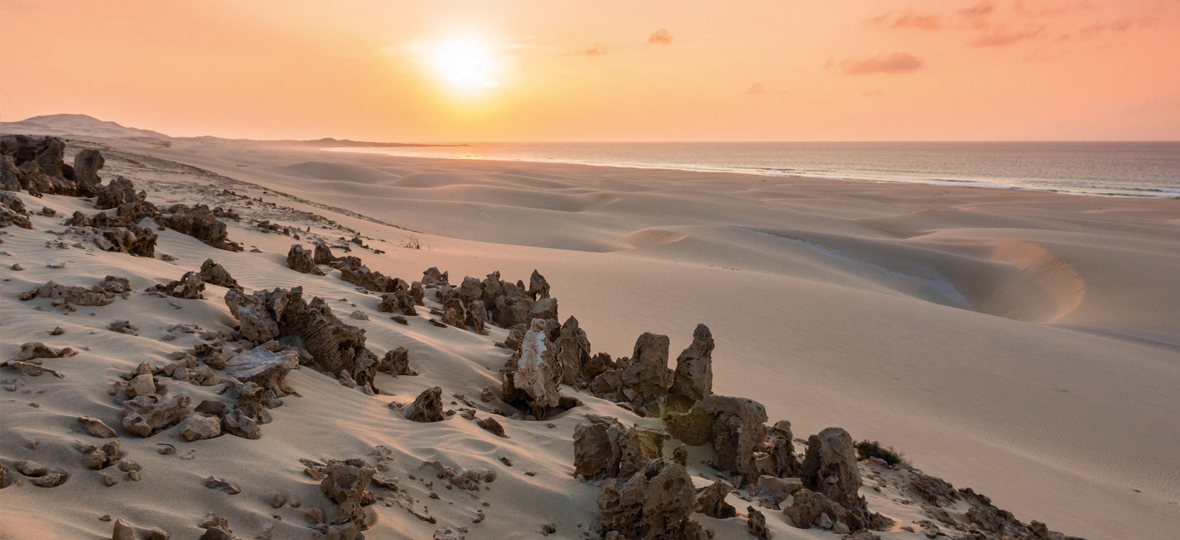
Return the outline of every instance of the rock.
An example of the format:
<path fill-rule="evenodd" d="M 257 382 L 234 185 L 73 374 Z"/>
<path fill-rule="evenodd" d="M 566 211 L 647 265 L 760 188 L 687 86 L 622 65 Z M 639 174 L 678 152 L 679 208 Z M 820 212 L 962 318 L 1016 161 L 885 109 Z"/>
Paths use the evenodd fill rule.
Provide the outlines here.
<path fill-rule="evenodd" d="M 275 493 L 270 497 L 269 502 L 272 508 L 279 509 L 286 505 L 289 500 L 289 495 L 285 493 Z"/>
<path fill-rule="evenodd" d="M 226 224 L 217 219 L 207 205 L 199 204 L 191 207 L 183 204 L 176 204 L 164 210 L 155 219 L 159 225 L 193 237 L 212 247 L 229 251 L 243 251 L 242 246 L 229 240 Z"/>
<path fill-rule="evenodd" d="M 407 407 L 404 414 L 407 419 L 418 422 L 436 422 L 445 420 L 445 415 L 443 414 L 442 391 L 440 387 L 436 386 L 422 391 L 411 405 Z"/>
<path fill-rule="evenodd" d="M 192 415 L 191 398 L 187 393 L 180 393 L 167 402 L 160 402 L 160 398 L 152 396 L 139 396 L 124 402 L 123 415 L 123 425 L 125 430 L 140 437 L 148 437 L 161 430 L 172 426 L 182 421 Z"/>
<path fill-rule="evenodd" d="M 805 488 L 825 495 L 830 499 L 848 509 L 865 509 L 865 500 L 858 494 L 861 483 L 852 437 L 842 428 L 828 428 L 809 438 L 808 447 L 801 468 L 801 480 Z M 853 530 L 861 528 L 855 526 Z"/>
<path fill-rule="evenodd" d="M 737 509 L 725 501 L 725 497 L 734 490 L 733 486 L 721 479 L 712 484 L 699 490 L 694 497 L 694 506 L 697 511 L 714 518 L 724 519 L 737 516 Z"/>
<path fill-rule="evenodd" d="M 239 494 L 241 491 L 239 487 L 232 483 L 223 479 L 214 476 L 210 476 L 204 480 L 205 487 L 222 491 L 228 494 L 233 495 Z"/>
<path fill-rule="evenodd" d="M 8 471 L 7 467 L 0 463 L 0 488 L 5 487 L 5 483 Z"/>
<path fill-rule="evenodd" d="M 530 281 L 528 293 L 534 300 L 544 299 L 550 297 L 550 286 L 542 275 L 536 270 L 534 270 L 530 277 Z"/>
<path fill-rule="evenodd" d="M 130 524 L 122 519 L 117 519 L 115 522 L 113 527 L 112 540 L 138 540 L 135 530 Z"/>
<path fill-rule="evenodd" d="M 0 191 L 0 228 L 6 227 L 10 225 L 14 225 L 26 229 L 32 229 L 33 227 L 27 210 L 22 199 L 4 191 Z"/>
<path fill-rule="evenodd" d="M 240 323 L 239 330 L 245 338 L 256 343 L 261 343 L 273 340 L 279 337 L 279 326 L 273 315 L 282 315 L 289 301 L 287 291 L 277 289 L 273 291 L 257 291 L 248 296 L 237 290 L 229 290 L 225 296 L 225 301 L 229 308 L 231 313 Z"/>
<path fill-rule="evenodd" d="M 115 430 L 100 420 L 89 416 L 82 416 L 77 419 L 85 428 L 90 435 L 97 438 L 114 438 L 118 436 Z"/>
<path fill-rule="evenodd" d="M 494 284 L 484 281 L 484 302 L 492 312 L 492 320 L 499 326 L 503 328 L 510 328 L 518 324 L 531 324 L 533 300 L 519 288 L 512 284 L 506 283 L 501 281 Z M 489 295 L 492 291 L 498 294 L 489 300 Z"/>
<path fill-rule="evenodd" d="M 200 536 L 198 540 L 236 540 L 236 538 L 229 532 L 219 527 L 211 527 L 206 529 L 204 533 Z"/>
<path fill-rule="evenodd" d="M 795 478 L 782 478 L 764 475 L 759 477 L 756 485 L 753 494 L 761 498 L 769 504 L 772 508 L 778 509 L 781 502 L 802 489 L 802 482 Z"/>
<path fill-rule="evenodd" d="M 579 326 L 577 319 L 571 315 L 562 326 L 558 338 L 554 341 L 556 359 L 562 368 L 562 383 L 573 386 L 577 384 L 583 380 L 583 368 L 590 360 L 590 344 L 585 333 Z"/>
<path fill-rule="evenodd" d="M 377 370 L 379 372 L 385 372 L 395 376 L 415 376 L 419 374 L 409 367 L 408 351 L 404 347 L 399 347 L 393 350 L 388 351 L 379 364 Z"/>
<path fill-rule="evenodd" d="M 345 257 L 332 263 L 332 266 L 341 271 L 341 279 L 368 290 L 387 293 L 392 292 L 398 292 L 407 290 L 408 286 L 404 280 L 383 275 L 381 272 L 371 270 L 360 263 L 360 259 L 355 257 Z"/>
<path fill-rule="evenodd" d="M 323 479 L 319 487 L 337 506 L 337 518 L 333 525 L 344 526 L 337 530 L 345 534 L 342 538 L 353 538 L 357 532 L 371 528 L 376 522 L 376 513 L 362 506 L 374 501 L 374 495 L 366 489 L 377 471 L 361 460 L 350 460 L 346 462 L 331 462 L 322 469 Z"/>
<path fill-rule="evenodd" d="M 50 330 L 50 335 L 56 336 L 60 335 L 64 335 L 65 331 L 62 327 L 58 326 L 51 331 Z"/>
<path fill-rule="evenodd" d="M 137 335 L 139 328 L 135 325 L 124 319 L 117 319 L 108 325 L 108 329 L 114 332 L 122 333 L 130 335 Z"/>
<path fill-rule="evenodd" d="M 40 342 L 28 342 L 21 345 L 20 351 L 14 359 L 18 361 L 26 361 L 36 359 L 70 357 L 74 356 L 78 353 L 73 349 L 68 347 L 56 350 L 49 347 Z"/>
<path fill-rule="evenodd" d="M 348 316 L 351 318 L 356 320 L 360 320 L 367 321 L 371 320 L 370 317 L 361 310 L 355 310 Z"/>
<path fill-rule="evenodd" d="M 500 423 L 492 417 L 487 417 L 477 421 L 477 425 L 481 428 L 486 430 L 502 438 L 509 438 L 506 434 L 504 429 Z"/>
<path fill-rule="evenodd" d="M 273 391 L 276 396 L 281 397 L 295 392 L 286 385 L 285 378 L 291 369 L 295 369 L 299 364 L 299 356 L 296 350 L 288 348 L 272 352 L 263 347 L 257 347 L 231 358 L 224 366 L 226 374 L 244 383 L 251 382 L 256 384 L 264 389 Z"/>
<path fill-rule="evenodd" d="M 202 292 L 205 290 L 205 283 L 199 272 L 188 271 L 179 280 L 173 281 L 165 285 L 156 285 L 147 289 L 146 292 L 164 294 L 172 297 L 186 299 L 199 299 L 203 298 Z"/>
<path fill-rule="evenodd" d="M 652 461 L 662 457 L 663 443 L 667 435 L 661 432 L 635 427 L 627 428 L 615 418 L 587 415 L 588 422 L 575 426 L 574 437 L 574 455 L 575 475 L 582 476 L 588 479 L 598 479 L 616 477 L 629 477 Z"/>
<path fill-rule="evenodd" d="M 21 174 L 14 161 L 11 155 L 0 155 L 0 190 L 16 192 L 22 189 L 20 178 Z"/>
<path fill-rule="evenodd" d="M 741 475 L 744 483 L 750 483 L 758 478 L 759 472 L 754 453 L 764 444 L 766 433 L 764 423 L 767 419 L 764 406 L 750 399 L 711 395 L 696 404 L 686 413 L 668 413 L 665 418 L 669 433 L 674 437 L 689 445 L 700 445 L 712 440 L 717 454 L 713 465 L 720 470 L 735 472 Z"/>
<path fill-rule="evenodd" d="M 36 462 L 25 460 L 17 462 L 14 466 L 14 469 L 22 475 L 30 477 L 38 477 L 46 475 L 49 471 L 47 467 Z"/>
<path fill-rule="evenodd" d="M 833 520 L 847 523 L 849 515 L 846 509 L 838 503 L 833 501 L 823 494 L 804 489 L 794 495 L 790 506 L 786 507 L 783 512 L 795 527 L 805 529 L 815 526 L 819 527 L 826 517 L 827 527 L 820 527 L 830 529 Z M 849 528 L 858 530 L 864 528 L 859 526 Z"/>
<path fill-rule="evenodd" d="M 712 394 L 712 377 L 711 354 L 714 347 L 714 341 L 707 326 L 700 324 L 695 328 L 692 344 L 681 353 L 677 359 L 675 372 L 673 377 L 670 395 L 685 399 L 689 404 L 699 401 Z"/>
<path fill-rule="evenodd" d="M 207 259 L 202 265 L 200 269 L 200 277 L 207 283 L 241 291 L 243 290 L 242 286 L 235 280 L 223 266 L 215 262 L 211 259 Z"/>
<path fill-rule="evenodd" d="M 910 490 L 932 505 L 939 507 L 952 504 L 959 499 L 959 495 L 951 484 L 939 478 L 929 476 L 909 465 L 901 464 L 900 468 Z"/>
<path fill-rule="evenodd" d="M 801 471 L 799 462 L 794 451 L 793 436 L 790 422 L 784 420 L 778 422 L 768 430 L 768 455 L 771 461 L 773 475 L 780 477 L 798 477 Z"/>
<path fill-rule="evenodd" d="M 764 515 L 752 506 L 748 506 L 747 511 L 748 515 L 747 520 L 747 526 L 749 534 L 759 540 L 770 540 L 771 534 L 766 524 L 766 519 Z"/>
<path fill-rule="evenodd" d="M 221 425 L 221 419 L 215 416 L 208 416 L 200 414 L 194 414 L 183 421 L 180 425 L 180 435 L 183 440 L 190 442 L 218 437 L 222 434 Z"/>
<path fill-rule="evenodd" d="M 167 540 L 171 537 L 169 533 L 159 528 L 147 530 L 143 532 L 143 540 Z"/>
<path fill-rule="evenodd" d="M 87 196 L 97 195 L 102 180 L 98 175 L 98 171 L 104 166 L 105 160 L 99 151 L 94 149 L 85 149 L 80 151 L 75 155 L 73 168 L 75 173 L 75 179 L 79 188 L 79 192 Z"/>
<path fill-rule="evenodd" d="M 655 460 L 626 480 L 615 479 L 605 482 L 601 485 L 598 503 L 604 518 L 602 529 L 605 536 L 612 532 L 623 538 L 634 539 L 673 539 L 702 540 L 708 537 L 699 524 L 691 519 L 694 495 L 692 481 L 684 467 L 667 460 Z"/>
<path fill-rule="evenodd" d="M 260 427 L 255 419 L 239 410 L 233 410 L 222 416 L 222 427 L 223 431 L 239 437 L 255 440 L 260 438 Z"/>
<path fill-rule="evenodd" d="M 137 202 L 142 200 L 136 192 L 132 182 L 120 176 L 117 177 L 104 186 L 99 186 L 95 207 L 99 209 L 115 209 L 124 204 Z"/>
<path fill-rule="evenodd" d="M 287 264 L 289 268 L 298 272 L 306 274 L 310 273 L 317 268 L 312 252 L 309 251 L 299 244 L 293 244 L 290 249 L 287 256 Z"/>
<path fill-rule="evenodd" d="M 59 469 L 48 469 L 44 474 L 38 475 L 30 475 L 28 482 L 34 486 L 48 488 L 57 487 L 65 483 L 69 477 L 69 473 Z"/>
<path fill-rule="evenodd" d="M 634 347 L 633 355 L 621 374 L 621 400 L 631 403 L 636 409 L 643 407 L 650 411 L 658 411 L 666 399 L 670 380 L 670 374 L 667 366 L 669 341 L 667 336 L 645 333 L 638 338 Z"/>
<path fill-rule="evenodd" d="M 558 304 L 556 298 L 548 297 L 534 302 L 530 310 L 530 318 L 537 319 L 551 320 L 556 321 L 558 317 Z"/>
<path fill-rule="evenodd" d="M 502 368 L 503 384 L 502 390 L 506 401 L 523 405 L 538 419 L 542 419 L 549 410 L 559 405 L 560 399 L 558 385 L 561 379 L 561 368 L 557 363 L 552 345 L 546 338 L 544 320 L 534 319 L 529 330 L 524 337 L 518 357 L 514 356 L 516 362 L 510 361 Z"/>
<path fill-rule="evenodd" d="M 437 267 L 431 267 L 424 272 L 423 279 L 421 280 L 422 286 L 429 288 L 436 288 L 441 285 L 449 285 L 449 272 L 440 272 Z"/>
<path fill-rule="evenodd" d="M 103 306 L 108 305 L 117 297 L 127 298 L 130 294 L 130 284 L 126 278 L 116 278 L 112 276 L 106 276 L 102 282 L 87 289 L 79 286 L 64 286 L 51 281 L 35 289 L 21 293 L 20 300 L 27 301 L 36 298 L 49 298 L 60 302 L 64 305 L 72 304 L 82 306 Z M 54 305 L 59 305 L 55 301 Z"/>
<path fill-rule="evenodd" d="M 326 265 L 330 264 L 336 260 L 336 258 L 332 253 L 328 245 L 322 242 L 318 242 L 314 244 L 314 251 L 313 262 L 318 265 L 322 264 Z"/>

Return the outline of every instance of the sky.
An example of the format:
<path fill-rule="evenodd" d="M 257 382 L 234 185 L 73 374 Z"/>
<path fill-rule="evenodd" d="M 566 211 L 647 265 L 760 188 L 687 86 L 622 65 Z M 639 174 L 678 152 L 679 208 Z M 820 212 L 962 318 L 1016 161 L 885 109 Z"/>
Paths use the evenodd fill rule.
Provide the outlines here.
<path fill-rule="evenodd" d="M 0 5 L 0 121 L 14 121 L 41 114 L 79 113 L 176 136 L 210 135 L 260 139 L 321 138 L 413 142 L 552 141 L 1076 140 L 1180 140 L 1180 3 L 1173 0 L 871 0 L 813 1 L 569 0 L 523 1 L 231 0 L 171 1 L 4 0 Z"/>

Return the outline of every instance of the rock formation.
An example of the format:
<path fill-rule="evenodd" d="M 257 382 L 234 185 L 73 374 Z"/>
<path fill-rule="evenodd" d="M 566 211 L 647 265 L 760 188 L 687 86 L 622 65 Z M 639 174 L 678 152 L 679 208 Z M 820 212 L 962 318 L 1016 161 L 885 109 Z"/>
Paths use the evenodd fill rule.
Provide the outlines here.
<path fill-rule="evenodd" d="M 557 360 L 562 368 L 562 383 L 573 386 L 578 384 L 584 380 L 583 368 L 590 360 L 591 347 L 585 332 L 579 326 L 577 319 L 571 315 L 562 326 L 558 337 L 554 342 Z"/>
<path fill-rule="evenodd" d="M 78 184 L 80 193 L 87 196 L 91 196 L 97 193 L 98 187 L 102 181 L 97 172 L 104 166 L 105 160 L 99 151 L 94 149 L 85 149 L 80 151 L 75 155 L 73 169 L 74 167 L 75 178 Z"/>
<path fill-rule="evenodd" d="M 524 337 L 519 354 L 514 356 L 502 369 L 503 384 L 502 388 L 505 401 L 527 407 L 534 417 L 541 420 L 550 409 L 558 406 L 560 401 L 558 386 L 562 377 L 560 367 L 557 363 L 552 345 L 546 338 L 544 320 L 535 319 Z"/>
<path fill-rule="evenodd" d="M 699 490 L 694 497 L 694 506 L 696 511 L 714 518 L 723 519 L 737 516 L 737 509 L 725 501 L 726 496 L 734 490 L 733 486 L 723 480 L 719 480 Z"/>
<path fill-rule="evenodd" d="M 237 282 L 221 264 L 216 263 L 211 259 L 207 259 L 202 265 L 200 269 L 200 277 L 207 283 L 241 291 L 243 290 L 242 286 Z"/>
<path fill-rule="evenodd" d="M 750 535 L 759 540 L 770 540 L 771 534 L 767 527 L 765 515 L 752 506 L 747 506 L 747 530 Z"/>
<path fill-rule="evenodd" d="M 798 477 L 801 471 L 799 462 L 794 451 L 793 438 L 790 422 L 785 420 L 775 423 L 768 431 L 767 447 L 772 469 L 775 476 L 782 477 Z"/>
<path fill-rule="evenodd" d="M 22 293 L 20 297 L 21 301 L 27 301 L 37 298 L 51 298 L 54 306 L 64 307 L 71 304 L 82 306 L 104 306 L 109 304 L 117 297 L 128 298 L 131 291 L 129 279 L 106 276 L 103 281 L 87 289 L 79 286 L 64 286 L 51 281 L 35 289 Z"/>
<path fill-rule="evenodd" d="M 604 518 L 603 529 L 604 533 L 614 532 L 622 538 L 652 540 L 703 540 L 709 537 L 700 525 L 690 517 L 694 509 L 694 493 L 692 481 L 684 467 L 664 458 L 650 463 L 643 469 L 626 480 L 618 479 L 607 481 L 601 485 L 598 503 Z"/>
<path fill-rule="evenodd" d="M 299 354 L 294 348 L 288 348 L 273 352 L 263 347 L 256 347 L 231 358 L 224 366 L 226 375 L 234 378 L 243 383 L 252 382 L 265 389 L 271 390 L 278 398 L 295 392 L 286 385 L 285 378 L 289 371 L 296 368 L 299 364 Z"/>
<path fill-rule="evenodd" d="M 690 445 L 700 445 L 712 440 L 716 453 L 716 458 L 713 464 L 718 469 L 741 474 L 744 483 L 754 482 L 759 477 L 759 469 L 755 461 L 755 451 L 762 447 L 765 440 L 767 415 L 762 405 L 750 399 L 712 395 L 699 402 L 690 411 L 683 413 L 670 412 L 665 418 L 670 435 Z"/>
<path fill-rule="evenodd" d="M 550 286 L 544 277 L 536 270 L 531 273 L 528 294 L 535 300 L 550 298 Z"/>
<path fill-rule="evenodd" d="M 668 356 L 669 340 L 667 336 L 648 333 L 644 333 L 638 339 L 634 347 L 633 354 L 621 375 L 620 401 L 630 402 L 637 410 L 641 409 L 648 413 L 657 413 L 667 397 L 671 374 L 668 368 Z"/>
<path fill-rule="evenodd" d="M 861 486 L 861 480 L 852 438 L 846 431 L 840 428 L 828 428 L 808 439 L 808 447 L 801 468 L 800 478 L 805 488 L 825 495 L 830 499 L 848 509 L 865 508 L 865 501 L 858 493 Z"/>
<path fill-rule="evenodd" d="M 165 429 L 182 421 L 193 414 L 193 410 L 191 406 L 191 397 L 186 393 L 181 393 L 165 402 L 158 396 L 138 396 L 124 402 L 123 409 L 123 424 L 125 431 L 141 437 L 148 437 L 161 430 Z"/>
<path fill-rule="evenodd" d="M 663 442 L 669 437 L 665 433 L 637 427 L 627 428 L 615 418 L 587 415 L 588 422 L 576 425 L 574 433 L 575 474 L 590 479 L 629 477 L 652 461 L 662 457 Z"/>
<path fill-rule="evenodd" d="M 375 503 L 375 495 L 366 489 L 377 472 L 372 466 L 360 460 L 348 460 L 343 462 L 331 461 L 319 471 L 322 477 L 320 489 L 327 497 L 337 505 L 336 518 L 327 529 L 327 538 L 353 539 L 361 531 L 369 529 L 377 523 L 377 513 L 366 506 Z"/>
<path fill-rule="evenodd" d="M 419 374 L 409 366 L 409 353 L 405 348 L 399 347 L 395 349 L 387 352 L 380 362 L 377 369 L 378 372 L 385 372 L 395 376 L 415 376 Z"/>
<path fill-rule="evenodd" d="M 242 246 L 229 240 L 226 224 L 218 220 L 207 205 L 201 204 L 191 206 L 176 204 L 162 210 L 160 215 L 155 217 L 156 222 L 162 226 L 193 237 L 212 247 L 229 251 L 243 251 Z"/>
<path fill-rule="evenodd" d="M 0 228 L 6 227 L 12 225 L 27 229 L 33 228 L 28 212 L 21 198 L 2 191 L 0 191 Z"/>
<path fill-rule="evenodd" d="M 678 357 L 670 391 L 670 395 L 678 399 L 684 400 L 686 405 L 699 401 L 712 394 L 712 367 L 711 356 L 714 346 L 714 342 L 710 330 L 703 324 L 699 324 L 694 331 L 692 344 L 681 353 Z"/>
<path fill-rule="evenodd" d="M 420 393 L 413 403 L 406 408 L 403 415 L 408 419 L 417 422 L 436 422 L 445 420 L 442 401 L 442 391 L 440 387 L 435 386 L 427 389 Z"/>
<path fill-rule="evenodd" d="M 147 289 L 146 292 L 151 293 L 156 293 L 177 298 L 188 299 L 199 299 L 203 298 L 202 292 L 205 290 L 205 283 L 199 272 L 188 271 L 179 280 L 173 281 L 165 285 L 155 285 Z"/>
<path fill-rule="evenodd" d="M 313 273 L 317 275 L 323 275 L 323 272 L 319 270 L 314 261 L 312 253 L 299 244 L 293 244 L 290 249 L 287 256 L 287 264 L 289 268 L 298 272 L 306 274 Z"/>

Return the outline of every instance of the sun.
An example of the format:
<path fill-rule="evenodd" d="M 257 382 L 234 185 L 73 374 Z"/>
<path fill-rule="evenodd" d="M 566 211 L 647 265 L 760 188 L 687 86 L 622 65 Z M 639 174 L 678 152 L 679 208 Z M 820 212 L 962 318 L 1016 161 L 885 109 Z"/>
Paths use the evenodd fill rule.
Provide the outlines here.
<path fill-rule="evenodd" d="M 498 86 L 498 82 L 492 80 L 495 64 L 486 47 L 476 40 L 456 40 L 439 43 L 434 47 L 431 56 L 431 62 L 441 79 L 452 88 L 459 89 L 491 88 Z"/>

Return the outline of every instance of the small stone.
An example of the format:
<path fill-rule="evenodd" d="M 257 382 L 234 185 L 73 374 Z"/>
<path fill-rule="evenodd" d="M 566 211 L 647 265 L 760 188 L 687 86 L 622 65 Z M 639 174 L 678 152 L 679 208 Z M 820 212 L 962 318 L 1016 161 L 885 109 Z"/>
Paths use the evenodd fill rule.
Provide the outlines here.
<path fill-rule="evenodd" d="M 97 418 L 86 416 L 82 416 L 78 418 L 90 435 L 97 438 L 114 438 L 118 436 L 115 430 Z"/>
<path fill-rule="evenodd" d="M 59 336 L 57 335 L 62 335 L 66 332 L 65 331 L 62 327 L 58 326 L 53 329 L 55 330 L 50 331 L 50 335 Z"/>
<path fill-rule="evenodd" d="M 230 482 L 214 476 L 210 476 L 205 481 L 205 487 L 212 489 L 220 490 L 231 495 L 239 494 L 241 491 L 239 487 Z"/>
<path fill-rule="evenodd" d="M 112 540 L 137 540 L 136 534 L 134 528 L 127 522 L 122 519 L 117 519 L 114 524 L 112 536 Z"/>
<path fill-rule="evenodd" d="M 102 482 L 105 486 L 109 487 L 114 485 L 118 483 L 117 479 L 109 474 L 103 473 L 102 476 Z"/>

